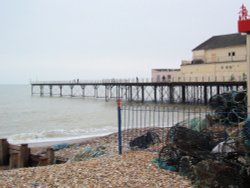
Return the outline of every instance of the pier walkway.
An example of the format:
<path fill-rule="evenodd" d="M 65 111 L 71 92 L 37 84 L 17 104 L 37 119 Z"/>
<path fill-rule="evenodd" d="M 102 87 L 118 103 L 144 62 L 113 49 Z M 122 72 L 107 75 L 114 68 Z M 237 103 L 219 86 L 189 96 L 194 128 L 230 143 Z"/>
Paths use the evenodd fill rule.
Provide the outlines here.
<path fill-rule="evenodd" d="M 238 91 L 246 89 L 246 81 L 218 81 L 220 82 L 212 81 L 208 81 L 204 82 L 200 81 L 170 82 L 151 82 L 147 80 L 143 81 L 133 80 L 123 80 L 109 79 L 111 80 L 89 81 L 81 81 L 77 80 L 71 81 L 31 81 L 31 94 L 34 95 L 46 96 L 73 97 L 83 97 L 102 98 L 108 101 L 114 99 L 120 99 L 124 101 L 133 102 L 149 102 L 172 103 L 184 103 L 207 104 L 210 97 L 214 95 L 233 90 Z"/>

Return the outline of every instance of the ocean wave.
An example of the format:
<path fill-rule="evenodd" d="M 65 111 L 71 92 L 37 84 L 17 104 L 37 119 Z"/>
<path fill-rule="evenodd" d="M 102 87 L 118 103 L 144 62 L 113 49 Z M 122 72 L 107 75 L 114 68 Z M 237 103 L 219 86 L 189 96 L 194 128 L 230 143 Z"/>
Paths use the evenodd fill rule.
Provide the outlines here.
<path fill-rule="evenodd" d="M 24 133 L 12 135 L 8 137 L 8 141 L 13 144 L 30 143 L 48 142 L 53 141 L 63 141 L 82 138 L 86 138 L 107 135 L 118 131 L 116 127 L 105 127 L 103 128 L 99 128 L 79 129 L 73 129 L 67 130 L 63 129 L 51 130 L 45 130 L 36 132 Z"/>

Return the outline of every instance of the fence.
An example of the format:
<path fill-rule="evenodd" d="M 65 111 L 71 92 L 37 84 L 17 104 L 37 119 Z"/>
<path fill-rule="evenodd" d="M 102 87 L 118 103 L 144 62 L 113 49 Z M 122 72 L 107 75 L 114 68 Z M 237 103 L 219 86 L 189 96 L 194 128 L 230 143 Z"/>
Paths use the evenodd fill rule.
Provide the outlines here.
<path fill-rule="evenodd" d="M 224 112 L 216 110 L 211 110 L 210 108 L 203 106 L 199 106 L 197 107 L 180 105 L 178 106 L 164 106 L 148 105 L 138 106 L 138 104 L 130 105 L 120 106 L 120 102 L 118 99 L 118 142 L 119 154 L 122 154 L 122 150 L 131 148 L 136 138 L 140 137 L 145 140 L 146 139 L 145 134 L 149 131 L 156 133 L 158 136 L 160 141 L 158 145 L 155 149 L 159 151 L 162 145 L 166 144 L 169 138 L 168 132 L 170 128 L 176 125 L 179 125 L 199 132 L 205 130 L 212 129 L 214 133 L 213 137 L 219 136 L 215 134 L 219 132 L 221 133 L 223 138 L 219 141 L 225 140 L 228 136 L 228 128 L 232 127 L 237 128 L 241 121 L 243 121 L 246 116 L 246 112 L 238 111 L 226 111 Z M 145 145 L 139 145 L 139 147 L 145 147 Z M 241 118 L 236 118 L 239 116 Z"/>

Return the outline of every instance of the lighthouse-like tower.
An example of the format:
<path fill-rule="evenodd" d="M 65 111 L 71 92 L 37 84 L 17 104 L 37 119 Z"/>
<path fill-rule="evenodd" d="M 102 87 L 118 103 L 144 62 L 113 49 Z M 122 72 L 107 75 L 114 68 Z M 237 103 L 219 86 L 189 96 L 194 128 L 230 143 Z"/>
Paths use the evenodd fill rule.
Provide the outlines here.
<path fill-rule="evenodd" d="M 240 9 L 239 15 L 238 26 L 238 32 L 245 34 L 246 34 L 247 42 L 247 47 L 246 51 L 247 57 L 247 65 L 248 69 L 247 74 L 248 72 L 247 79 L 247 101 L 248 109 L 247 107 L 248 118 L 250 121 L 250 16 L 248 14 L 247 7 L 246 9 L 245 5 L 242 5 Z"/>
<path fill-rule="evenodd" d="M 250 18 L 248 14 L 248 11 L 244 4 L 243 4 L 240 9 L 239 15 L 238 26 L 238 31 L 241 33 L 248 33 L 249 35 L 250 31 Z"/>

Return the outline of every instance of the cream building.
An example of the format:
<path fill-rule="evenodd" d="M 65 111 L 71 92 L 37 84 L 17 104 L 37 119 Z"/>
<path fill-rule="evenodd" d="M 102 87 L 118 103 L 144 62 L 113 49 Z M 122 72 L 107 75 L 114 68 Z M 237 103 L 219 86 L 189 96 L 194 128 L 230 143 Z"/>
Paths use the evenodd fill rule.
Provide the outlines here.
<path fill-rule="evenodd" d="M 241 81 L 246 79 L 247 69 L 246 56 L 246 36 L 237 33 L 235 34 L 230 34 L 226 35 L 214 36 L 209 39 L 198 46 L 192 50 L 193 56 L 191 61 L 182 61 L 181 67 L 179 71 L 175 71 L 171 77 L 172 81 Z M 159 75 L 153 73 L 153 68 L 152 73 L 152 79 L 157 81 L 157 75 L 159 78 Z M 161 74 L 165 74 L 162 71 Z"/>

